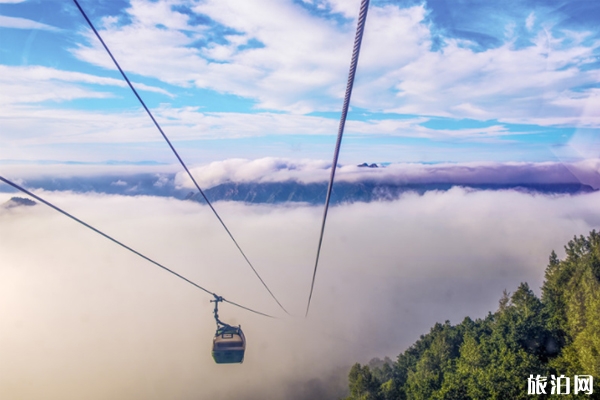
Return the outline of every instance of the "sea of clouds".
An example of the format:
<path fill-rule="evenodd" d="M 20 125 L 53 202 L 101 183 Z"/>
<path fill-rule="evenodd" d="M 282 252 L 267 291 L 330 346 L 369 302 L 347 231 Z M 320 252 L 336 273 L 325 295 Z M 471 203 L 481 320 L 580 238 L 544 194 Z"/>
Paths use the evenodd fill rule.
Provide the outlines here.
<path fill-rule="evenodd" d="M 318 205 L 251 205 L 233 202 L 216 202 L 217 209 L 268 285 L 293 316 L 286 316 L 268 295 L 207 207 L 199 203 L 149 196 L 129 196 L 37 190 L 38 194 L 139 251 L 225 298 L 279 317 L 271 320 L 225 304 L 219 312 L 224 321 L 242 325 L 248 340 L 246 359 L 242 365 L 215 365 L 209 352 L 215 327 L 210 296 L 44 206 L 0 208 L 0 304 L 4 305 L 0 329 L 0 398 L 43 399 L 176 399 L 209 398 L 232 399 L 334 399 L 344 395 L 347 371 L 354 362 L 366 362 L 373 357 L 397 356 L 437 322 L 459 323 L 466 316 L 477 318 L 495 310 L 503 290 L 513 291 L 524 280 L 539 294 L 547 259 L 553 249 L 562 257 L 564 244 L 573 237 L 600 228 L 600 192 L 577 195 L 536 195 L 512 191 L 474 191 L 457 187 L 447 191 L 404 195 L 396 201 L 338 205 L 330 211 L 310 315 L 304 318 L 322 211 Z M 15 194 L 0 193 L 0 205 Z"/>
<path fill-rule="evenodd" d="M 383 168 L 367 168 L 356 165 L 341 165 L 337 167 L 336 180 L 349 182 L 372 181 L 382 183 L 404 184 L 427 183 L 478 184 L 490 183 L 501 184 L 584 183 L 596 189 L 600 188 L 600 159 L 595 158 L 572 163 L 552 162 L 484 162 L 427 164 L 419 163 L 402 163 L 388 164 Z M 268 157 L 259 159 L 230 159 L 215 162 L 192 169 L 192 173 L 200 186 L 210 188 L 226 182 L 281 182 L 293 180 L 302 183 L 326 182 L 330 177 L 331 162 L 310 159 L 298 160 Z M 185 172 L 178 172 L 175 181 L 178 186 L 193 188 L 193 184 Z"/>
<path fill-rule="evenodd" d="M 337 182 L 359 183 L 364 182 L 393 185 L 412 185 L 436 183 L 467 186 L 485 184 L 515 186 L 526 184 L 583 184 L 600 190 L 600 158 L 590 158 L 575 162 L 484 162 L 424 164 L 420 163 L 380 163 L 377 168 L 361 167 L 355 164 L 339 164 L 335 178 Z M 77 192 L 89 192 L 137 194 L 173 195 L 188 192 L 196 189 L 190 178 L 179 166 L 171 165 L 75 164 L 50 163 L 42 165 L 32 164 L 1 164 L 2 175 L 19 183 L 34 188 L 42 188 L 48 190 L 69 190 Z M 324 183 L 330 179 L 331 162 L 314 159 L 297 159 L 266 157 L 257 159 L 229 159 L 191 167 L 190 171 L 201 188 L 208 189 L 227 183 L 257 183 L 296 182 L 301 184 Z M 9 187 L 1 186 L 0 193 Z"/>

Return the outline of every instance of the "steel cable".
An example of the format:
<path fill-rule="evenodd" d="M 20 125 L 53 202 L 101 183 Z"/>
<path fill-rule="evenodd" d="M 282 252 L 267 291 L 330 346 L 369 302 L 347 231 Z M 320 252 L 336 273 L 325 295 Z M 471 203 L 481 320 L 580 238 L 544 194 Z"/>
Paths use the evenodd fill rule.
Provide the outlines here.
<path fill-rule="evenodd" d="M 338 159 L 347 115 L 358 61 L 362 40 L 369 4 L 369 0 L 362 0 L 358 20 L 353 50 L 346 89 L 341 117 L 339 125 L 337 139 L 333 158 L 333 162 L 326 197 L 322 222 L 315 263 L 305 316 L 309 315 L 308 314 L 313 293 L 315 281 L 320 255 L 326 222 Z"/>
<path fill-rule="evenodd" d="M 258 273 L 240 246 L 203 191 L 200 187 L 184 162 L 145 103 L 134 87 L 106 44 L 77 0 L 73 0 L 75 4 L 88 24 L 99 40 L 128 85 L 155 125 L 188 175 L 203 198 L 223 227 L 247 263 L 265 288 L 271 296 L 285 313 L 289 315 L 287 311 L 279 301 Z"/>
<path fill-rule="evenodd" d="M 84 226 L 101 235 L 107 239 L 155 265 L 183 280 L 201 290 L 216 297 L 217 295 L 176 272 L 155 261 L 130 247 L 126 245 L 76 217 L 47 201 L 29 191 L 17 184 L 1 176 L 0 177 L 0 181 L 5 183 L 22 192 L 57 211 Z M 246 310 L 266 317 L 273 318 L 273 316 L 251 309 L 234 302 L 223 299 L 225 302 Z"/>

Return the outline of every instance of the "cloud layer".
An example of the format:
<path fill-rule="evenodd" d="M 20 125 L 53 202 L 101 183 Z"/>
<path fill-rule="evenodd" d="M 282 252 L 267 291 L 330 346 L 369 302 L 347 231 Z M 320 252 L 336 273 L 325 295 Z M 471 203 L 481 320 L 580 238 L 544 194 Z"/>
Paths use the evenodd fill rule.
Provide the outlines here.
<path fill-rule="evenodd" d="M 581 7 L 562 7 L 525 2 L 509 12 L 501 4 L 451 5 L 441 2 L 373 2 L 370 9 L 346 133 L 349 143 L 344 150 L 356 163 L 361 153 L 380 155 L 376 161 L 520 161 L 553 160 L 549 146 L 564 144 L 579 131 L 597 136 L 599 95 L 598 91 L 600 42 L 596 24 L 581 9 L 594 16 L 594 2 Z M 240 6 L 238 1 L 135 0 L 123 3 L 105 2 L 87 10 L 104 38 L 173 141 L 193 155 L 205 151 L 192 162 L 237 157 L 293 156 L 324 158 L 326 138 L 335 136 L 346 80 L 358 1 L 345 2 L 328 0 L 298 1 L 251 0 Z M 0 67 L 0 142 L 0 159 L 108 160 L 115 154 L 130 160 L 144 154 L 144 159 L 171 162 L 169 155 L 154 144 L 162 140 L 127 88 L 95 36 L 87 29 L 74 7 L 48 2 L 39 5 L 41 14 L 53 15 L 52 26 L 43 24 L 24 4 L 5 5 L 12 15 L 0 17 L 0 27 L 11 40 L 3 42 L 2 50 L 8 57 Z M 590 149 L 593 159 L 600 154 L 597 144 Z"/>
<path fill-rule="evenodd" d="M 429 5 L 405 6 L 373 3 L 369 13 L 353 104 L 367 110 L 483 120 L 497 119 L 505 121 L 546 125 L 580 125 L 597 127 L 600 122 L 590 106 L 597 103 L 599 70 L 593 67 L 600 46 L 591 32 L 562 29 L 546 13 L 544 22 L 536 23 L 534 11 L 521 20 L 493 21 L 505 36 L 495 39 L 501 44 L 484 48 L 469 39 L 441 35 L 436 21 L 428 18 Z M 338 2 L 304 2 L 258 0 L 240 5 L 236 1 L 152 2 L 134 0 L 125 11 L 127 19 L 110 16 L 103 19 L 101 32 L 127 70 L 179 86 L 193 86 L 236 95 L 255 100 L 258 108 L 302 113 L 338 110 L 343 94 L 358 2 L 340 6 Z M 81 60 L 109 68 L 109 61 L 93 36 L 87 34 L 89 44 L 79 46 L 72 51 Z"/>
<path fill-rule="evenodd" d="M 0 27 L 4 28 L 25 29 L 38 29 L 52 31 L 61 31 L 58 28 L 45 24 L 23 18 L 5 16 L 0 14 Z M 8 2 L 9 3 L 18 3 L 18 1 Z M 0 2 L 1 3 L 7 3 L 5 2 Z"/>
<path fill-rule="evenodd" d="M 373 1 L 370 8 L 346 133 L 345 151 L 356 163 L 364 152 L 379 157 L 375 161 L 533 161 L 554 160 L 550 147 L 563 145 L 580 132 L 596 137 L 598 126 L 600 33 L 593 17 L 599 11 L 595 1 L 568 8 L 563 2 L 521 2 L 508 8 L 498 3 L 404 2 Z M 241 5 L 235 0 L 135 0 L 84 5 L 98 29 L 172 140 L 195 157 L 192 162 L 205 162 L 228 157 L 300 156 L 314 158 L 324 158 L 327 140 L 335 136 L 346 80 L 359 1 L 319 0 L 250 0 Z M 62 7 L 55 2 L 42 2 L 35 10 L 15 0 L 3 6 L 0 28 L 10 40 L 3 41 L 0 51 L 7 56 L 0 68 L 0 159 L 82 161 L 101 161 L 115 158 L 169 162 L 173 160 L 155 144 L 161 139 L 114 68 L 112 62 L 72 5 Z M 584 158 L 598 158 L 600 149 L 588 140 L 584 147 L 592 154 Z"/>
<path fill-rule="evenodd" d="M 600 189 L 600 159 L 590 159 L 575 163 L 558 163 L 554 162 L 538 163 L 497 163 L 487 162 L 448 164 L 391 164 L 382 168 L 365 168 L 354 165 L 340 165 L 336 173 L 336 181 L 351 182 L 369 181 L 394 184 L 445 183 L 470 185 L 475 184 L 534 184 L 563 183 L 581 183 L 589 185 L 596 189 Z M 244 183 L 249 182 L 274 182 L 295 181 L 303 183 L 325 182 L 329 180 L 331 163 L 320 160 L 297 160 L 274 158 L 264 158 L 255 160 L 233 159 L 215 162 L 191 170 L 200 187 L 210 188 L 226 182 Z M 176 185 L 188 188 L 195 187 L 187 175 L 180 171 L 175 178 Z"/>
<path fill-rule="evenodd" d="M 394 202 L 346 205 L 331 209 L 310 317 L 269 320 L 225 305 L 220 316 L 231 323 L 241 323 L 249 340 L 245 363 L 238 366 L 216 366 L 209 356 L 214 325 L 208 296 L 42 206 L 0 210 L 0 300 L 4 306 L 0 345 L 0 396 L 7 398 L 40 399 L 178 399 L 204 397 L 263 399 L 337 398 L 344 393 L 314 394 L 343 374 L 354 361 L 366 362 L 372 356 L 397 355 L 437 321 L 459 322 L 466 316 L 481 317 L 495 308 L 503 289 L 514 290 L 522 280 L 534 288 L 540 287 L 548 255 L 553 248 L 562 256 L 562 246 L 573 236 L 600 227 L 599 193 L 577 196 L 534 196 L 513 192 L 469 192 L 457 188 L 443 193 L 407 195 Z M 208 209 L 200 204 L 167 199 L 42 192 L 43 196 L 126 243 L 231 300 L 272 313 L 279 311 L 240 257 Z M 297 316 L 304 310 L 321 214 L 320 207 L 271 207 L 221 203 L 218 209 L 275 294 Z M 0 193 L 0 204 L 11 197 Z"/>

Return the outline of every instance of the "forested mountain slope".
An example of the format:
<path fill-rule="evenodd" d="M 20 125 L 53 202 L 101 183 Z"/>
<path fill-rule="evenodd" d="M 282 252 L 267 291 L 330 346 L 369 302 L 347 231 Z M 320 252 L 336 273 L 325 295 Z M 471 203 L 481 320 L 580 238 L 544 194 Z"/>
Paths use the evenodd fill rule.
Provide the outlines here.
<path fill-rule="evenodd" d="M 560 261 L 553 250 L 546 270 L 541 299 L 536 296 L 526 283 L 522 283 L 513 294 L 505 292 L 500 300 L 498 310 L 483 319 L 472 320 L 468 317 L 455 327 L 447 321 L 443 324 L 438 323 L 425 335 L 398 357 L 396 361 L 375 359 L 368 365 L 355 364 L 349 374 L 350 399 L 403 399 L 530 399 L 528 379 L 531 375 L 546 377 L 544 390 L 548 397 L 571 398 L 600 398 L 600 234 L 593 230 L 588 237 L 576 237 L 565 246 L 566 258 Z M 591 388 L 575 396 L 575 375 L 593 375 L 593 394 L 589 394 Z M 552 375 L 557 378 L 562 375 L 570 378 L 570 394 L 551 395 L 552 384 L 560 381 L 552 379 Z M 567 391 L 564 378 L 562 392 Z"/>

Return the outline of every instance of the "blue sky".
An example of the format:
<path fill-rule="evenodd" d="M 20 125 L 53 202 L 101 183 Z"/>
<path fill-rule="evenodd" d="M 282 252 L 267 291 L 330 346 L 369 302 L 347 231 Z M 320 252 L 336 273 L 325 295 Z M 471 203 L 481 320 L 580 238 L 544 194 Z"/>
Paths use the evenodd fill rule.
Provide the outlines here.
<path fill-rule="evenodd" d="M 600 157 L 600 23 L 600 7 L 596 1 L 392 1 L 374 0 L 371 4 L 340 162 L 344 163 L 373 162 L 570 161 Z M 81 0 L 83 6 L 109 46 L 184 157 L 191 165 L 232 158 L 280 157 L 327 160 L 331 158 L 346 79 L 359 0 L 148 1 Z M 171 164 L 176 161 L 70 0 L 0 0 L 0 163 L 10 161 L 153 161 Z"/>

